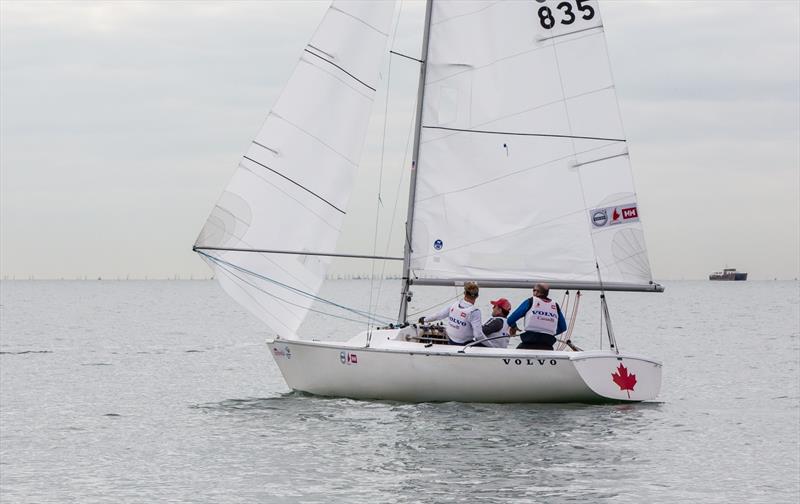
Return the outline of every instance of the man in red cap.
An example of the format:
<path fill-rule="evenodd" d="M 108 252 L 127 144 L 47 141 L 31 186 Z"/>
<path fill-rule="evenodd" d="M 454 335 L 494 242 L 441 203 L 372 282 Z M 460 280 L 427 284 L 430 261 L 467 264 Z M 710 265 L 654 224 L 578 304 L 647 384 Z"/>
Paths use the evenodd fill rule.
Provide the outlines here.
<path fill-rule="evenodd" d="M 492 316 L 487 322 L 482 325 L 482 329 L 484 336 L 476 346 L 503 348 L 507 347 L 509 343 L 509 326 L 506 319 L 512 307 L 509 301 L 505 298 L 499 298 L 498 300 L 490 301 L 492 307 Z"/>

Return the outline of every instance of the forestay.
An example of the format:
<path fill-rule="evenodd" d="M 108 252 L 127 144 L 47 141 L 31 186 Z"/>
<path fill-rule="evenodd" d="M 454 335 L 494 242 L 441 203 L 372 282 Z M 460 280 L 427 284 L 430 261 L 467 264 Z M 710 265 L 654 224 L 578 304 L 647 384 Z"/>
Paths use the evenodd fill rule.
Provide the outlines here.
<path fill-rule="evenodd" d="M 269 249 L 315 252 L 334 251 L 339 234 L 364 141 L 394 7 L 393 2 L 335 1 L 327 12 L 301 57 L 289 81 L 248 150 L 197 239 L 195 247 L 212 266 L 219 282 L 230 295 L 284 337 L 294 337 L 311 304 L 323 281 L 330 257 L 258 253 L 217 249 Z"/>
<path fill-rule="evenodd" d="M 635 286 L 650 284 L 651 277 L 623 131 L 610 69 L 600 14 L 596 0 L 526 1 L 522 2 L 470 1 L 434 1 L 431 20 L 413 223 L 411 266 L 414 275 L 430 278 L 508 279 L 513 280 L 536 279 L 598 282 L 597 261 L 603 281 Z"/>

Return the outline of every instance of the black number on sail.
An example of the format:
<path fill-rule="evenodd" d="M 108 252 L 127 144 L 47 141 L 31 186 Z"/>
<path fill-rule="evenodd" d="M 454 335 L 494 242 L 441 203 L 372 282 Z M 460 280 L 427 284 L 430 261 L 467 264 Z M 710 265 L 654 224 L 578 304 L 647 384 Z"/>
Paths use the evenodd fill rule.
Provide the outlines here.
<path fill-rule="evenodd" d="M 557 4 L 557 9 L 561 11 L 559 20 L 560 24 L 567 25 L 573 24 L 577 18 L 574 10 L 575 6 L 582 14 L 581 18 L 584 20 L 591 20 L 595 15 L 595 11 L 593 7 L 587 3 L 591 0 L 575 0 L 574 3 L 569 1 L 563 1 Z M 555 26 L 556 20 L 551 9 L 545 5 L 538 9 L 539 22 L 542 28 L 549 30 Z M 535 0 L 539 3 L 545 4 L 546 0 Z"/>
<path fill-rule="evenodd" d="M 557 8 L 563 10 L 564 15 L 567 16 L 565 19 L 561 19 L 561 24 L 568 25 L 573 23 L 576 18 L 572 10 L 572 5 L 567 2 L 562 2 L 557 5 Z"/>
<path fill-rule="evenodd" d="M 595 13 L 594 9 L 589 5 L 585 4 L 590 0 L 576 0 L 576 4 L 579 10 L 585 14 L 581 17 L 585 20 L 589 20 L 593 18 Z"/>
<path fill-rule="evenodd" d="M 543 5 L 538 11 L 541 26 L 546 29 L 551 29 L 555 24 L 555 20 L 549 7 Z"/>

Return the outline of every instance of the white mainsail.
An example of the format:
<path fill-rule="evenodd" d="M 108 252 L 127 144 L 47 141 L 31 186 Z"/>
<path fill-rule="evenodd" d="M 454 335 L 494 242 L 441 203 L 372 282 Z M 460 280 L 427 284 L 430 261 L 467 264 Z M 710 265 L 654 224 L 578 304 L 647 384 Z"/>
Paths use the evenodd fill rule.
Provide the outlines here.
<path fill-rule="evenodd" d="M 414 276 L 437 279 L 535 279 L 571 282 L 598 282 L 597 262 L 603 282 L 635 286 L 649 285 L 652 278 L 641 226 L 626 144 L 608 60 L 603 28 L 596 0 L 507 2 L 437 0 L 432 5 L 411 244 L 411 269 Z"/>
<path fill-rule="evenodd" d="M 288 83 L 248 150 L 197 239 L 195 247 L 213 268 L 220 284 L 230 295 L 284 337 L 294 337 L 323 281 L 330 258 L 324 256 L 260 253 L 250 250 L 276 250 L 292 252 L 327 253 L 335 249 L 365 137 L 395 3 L 338 0 L 330 7 L 305 50 Z"/>

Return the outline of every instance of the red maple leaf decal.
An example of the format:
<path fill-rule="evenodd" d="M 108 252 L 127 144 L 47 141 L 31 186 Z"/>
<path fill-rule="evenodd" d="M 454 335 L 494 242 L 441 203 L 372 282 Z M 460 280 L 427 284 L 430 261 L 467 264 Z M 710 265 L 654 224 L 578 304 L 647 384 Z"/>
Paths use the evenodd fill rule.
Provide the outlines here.
<path fill-rule="evenodd" d="M 611 374 L 612 379 L 620 388 L 620 390 L 626 390 L 628 394 L 628 398 L 630 398 L 630 391 L 633 391 L 635 386 L 637 382 L 635 374 L 628 374 L 628 370 L 620 363 L 616 373 Z"/>
<path fill-rule="evenodd" d="M 613 219 L 615 221 L 619 219 L 620 215 L 615 207 L 612 217 L 612 221 Z"/>

